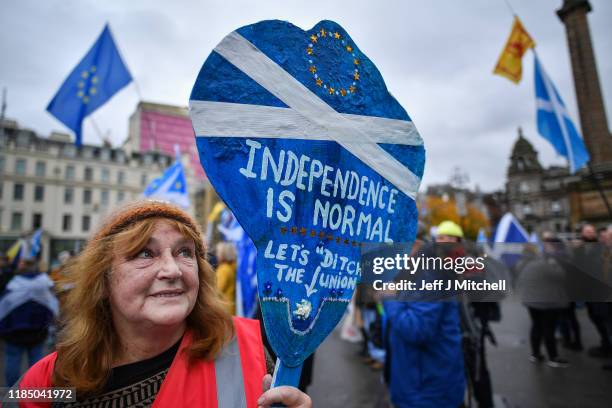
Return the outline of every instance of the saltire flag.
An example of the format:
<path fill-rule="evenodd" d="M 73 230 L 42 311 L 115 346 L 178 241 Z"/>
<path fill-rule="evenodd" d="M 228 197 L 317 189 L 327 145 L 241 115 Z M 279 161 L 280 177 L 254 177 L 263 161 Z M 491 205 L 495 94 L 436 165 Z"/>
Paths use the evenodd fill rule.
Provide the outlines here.
<path fill-rule="evenodd" d="M 188 208 L 190 204 L 189 195 L 188 195 L 186 178 L 183 166 L 178 155 L 175 161 L 170 167 L 169 166 L 161 176 L 153 180 L 144 190 L 143 196 L 147 198 L 156 199 L 167 201 L 180 206 L 184 208 Z"/>
<path fill-rule="evenodd" d="M 566 157 L 569 163 L 571 173 L 574 173 L 581 168 L 588 162 L 590 158 L 582 138 L 572 120 L 561 97 L 556 88 L 542 66 L 536 54 L 535 57 L 535 86 L 538 132 L 546 139 L 550 142 L 559 155 Z"/>
<path fill-rule="evenodd" d="M 501 219 L 497 226 L 493 244 L 494 245 L 492 255 L 495 259 L 503 261 L 507 266 L 511 267 L 519 260 L 522 255 L 525 243 L 528 243 L 530 238 L 527 232 L 516 218 L 510 213 L 506 213 Z"/>
<path fill-rule="evenodd" d="M 40 227 L 39 229 L 35 231 L 30 240 L 29 257 L 31 259 L 33 259 L 37 257 L 39 253 L 41 248 L 41 244 L 42 230 Z"/>
<path fill-rule="evenodd" d="M 257 253 L 255 245 L 238 222 L 230 210 L 224 209 L 221 214 L 221 222 L 217 227 L 226 241 L 230 241 L 235 245 L 237 257 L 236 286 L 236 315 L 250 318 L 254 317 L 257 307 L 257 286 L 256 263 Z"/>
<path fill-rule="evenodd" d="M 524 28 L 519 19 L 515 16 L 512 30 L 499 58 L 495 68 L 494 73 L 505 77 L 513 82 L 518 84 L 522 77 L 522 57 L 529 48 L 535 47 L 535 42 Z"/>
<path fill-rule="evenodd" d="M 216 227 L 221 233 L 226 241 L 235 242 L 239 241 L 244 233 L 244 231 L 240 225 L 238 221 L 230 210 L 224 209 L 221 213 L 221 217 L 220 224 Z"/>
<path fill-rule="evenodd" d="M 279 359 L 273 385 L 298 385 L 302 363 L 331 332 L 344 315 L 360 277 L 358 267 L 362 242 L 412 242 L 416 234 L 418 217 L 416 199 L 424 168 L 425 152 L 423 141 L 409 115 L 388 91 L 380 72 L 345 30 L 334 21 L 321 21 L 307 31 L 283 21 L 273 20 L 241 27 L 225 37 L 204 62 L 190 96 L 190 112 L 201 162 L 212 185 L 253 241 L 257 249 L 258 295 L 268 339 Z M 333 258 L 347 261 L 328 262 Z"/>
<path fill-rule="evenodd" d="M 132 81 L 132 76 L 123 61 L 107 24 L 96 41 L 88 52 L 67 77 L 47 107 L 47 111 L 55 117 L 75 133 L 75 142 L 78 147 L 82 144 L 82 123 L 85 117 L 91 114 L 111 98 L 116 93 Z"/>
<path fill-rule="evenodd" d="M 254 318 L 258 306 L 257 299 L 257 278 L 256 269 L 257 251 L 255 245 L 248 235 L 243 231 L 241 240 L 236 243 L 237 255 L 237 288 L 236 292 L 237 296 L 236 302 L 237 308 L 237 315 L 243 317 Z"/>

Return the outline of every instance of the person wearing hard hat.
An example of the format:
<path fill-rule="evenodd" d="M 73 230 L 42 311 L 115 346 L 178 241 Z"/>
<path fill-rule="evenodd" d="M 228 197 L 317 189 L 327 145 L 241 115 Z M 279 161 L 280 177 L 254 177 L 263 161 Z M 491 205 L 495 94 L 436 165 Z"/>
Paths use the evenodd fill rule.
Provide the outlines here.
<path fill-rule="evenodd" d="M 473 390 L 474 396 L 480 407 L 493 407 L 493 394 L 485 351 L 485 335 L 492 340 L 493 338 L 488 325 L 488 314 L 486 311 L 497 306 L 492 303 L 473 303 L 468 307 L 464 307 L 462 310 L 463 315 L 461 319 L 474 321 L 477 318 L 482 329 L 478 341 L 477 351 L 473 348 L 467 348 L 464 363 L 468 364 L 469 385 Z M 457 257 L 461 257 L 466 255 L 462 242 L 464 235 L 462 228 L 453 221 L 447 220 L 440 223 L 437 228 L 437 233 L 435 238 L 435 242 L 441 244 L 441 252 L 444 256 Z M 495 344 L 494 340 L 490 341 Z M 477 368 L 474 364 L 478 364 Z"/>
<path fill-rule="evenodd" d="M 404 299 L 404 301 L 384 301 L 384 307 L 387 320 L 388 341 L 387 348 L 388 383 L 392 404 L 398 408 L 419 407 L 428 408 L 457 408 L 462 404 L 466 385 L 465 376 L 459 306 L 456 301 L 415 301 L 415 299 Z M 439 224 L 435 244 L 427 244 L 416 256 L 437 257 L 436 248 L 438 242 L 460 242 L 463 236 L 461 228 L 450 220 Z M 415 273 L 423 277 L 440 271 L 420 270 Z M 430 294 L 426 299 L 436 298 L 435 294 Z"/>
<path fill-rule="evenodd" d="M 463 241 L 462 240 L 464 236 L 462 228 L 454 222 L 449 220 L 441 222 L 437 228 L 436 233 L 435 241 L 439 243 L 450 243 Z"/>

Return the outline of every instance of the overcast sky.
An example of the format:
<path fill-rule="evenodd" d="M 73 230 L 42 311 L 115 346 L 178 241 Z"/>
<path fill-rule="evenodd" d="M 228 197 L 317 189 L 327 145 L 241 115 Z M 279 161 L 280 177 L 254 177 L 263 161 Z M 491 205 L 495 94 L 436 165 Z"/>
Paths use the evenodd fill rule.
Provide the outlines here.
<path fill-rule="evenodd" d="M 365 54 L 377 65 L 389 89 L 411 116 L 425 141 L 428 156 L 423 185 L 448 181 L 454 167 L 459 166 L 469 175 L 471 188 L 478 184 L 482 190 L 489 191 L 503 187 L 511 147 L 517 136 L 517 127 L 522 126 L 526 136 L 535 146 L 544 165 L 565 163 L 536 132 L 533 82 L 533 57 L 529 53 L 524 59 L 523 81 L 517 86 L 500 76 L 492 75 L 492 70 L 511 28 L 512 16 L 504 0 L 406 0 L 252 1 L 215 0 L 185 1 L 84 0 L 56 1 L 19 0 L 4 3 L 0 15 L 0 86 L 8 88 L 7 117 L 46 136 L 53 130 L 66 131 L 62 124 L 45 111 L 45 107 L 68 74 L 91 46 L 108 20 L 124 58 L 145 100 L 186 106 L 191 89 L 201 65 L 214 47 L 224 36 L 238 27 L 266 19 L 283 19 L 307 29 L 323 19 L 331 19 L 342 25 Z M 578 116 L 565 30 L 555 13 L 563 0 L 508 0 L 535 41 L 540 58 L 576 121 Z M 594 10 L 588 16 L 605 103 L 609 114 L 612 98 L 612 2 L 608 0 L 590 0 Z M 113 143 L 121 144 L 127 135 L 129 117 L 139 102 L 135 87 L 131 83 L 92 116 L 103 132 L 110 131 Z M 99 139 L 87 119 L 84 126 L 85 142 L 99 144 Z"/>

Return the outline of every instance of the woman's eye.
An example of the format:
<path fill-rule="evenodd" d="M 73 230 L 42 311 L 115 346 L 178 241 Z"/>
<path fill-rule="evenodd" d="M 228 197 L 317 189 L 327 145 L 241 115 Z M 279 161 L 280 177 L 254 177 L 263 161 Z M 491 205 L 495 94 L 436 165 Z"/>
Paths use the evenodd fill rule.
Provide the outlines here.
<path fill-rule="evenodd" d="M 192 258 L 193 256 L 193 251 L 189 248 L 183 248 L 179 251 L 179 255 L 185 257 Z"/>
<path fill-rule="evenodd" d="M 142 249 L 136 256 L 136 258 L 142 258 L 146 259 L 154 257 L 153 256 L 153 252 L 147 249 Z"/>

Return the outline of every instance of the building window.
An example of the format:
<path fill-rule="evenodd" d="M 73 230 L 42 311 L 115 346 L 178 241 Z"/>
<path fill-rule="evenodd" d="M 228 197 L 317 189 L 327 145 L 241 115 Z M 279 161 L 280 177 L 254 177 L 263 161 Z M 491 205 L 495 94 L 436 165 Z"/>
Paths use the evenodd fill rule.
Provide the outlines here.
<path fill-rule="evenodd" d="M 92 159 L 93 157 L 93 150 L 89 148 L 84 148 L 82 151 L 83 158 L 88 159 Z"/>
<path fill-rule="evenodd" d="M 125 197 L 125 195 L 124 191 L 119 191 L 117 195 L 117 202 L 119 203 L 123 201 Z"/>
<path fill-rule="evenodd" d="M 552 201 L 551 205 L 551 209 L 554 214 L 557 214 L 561 212 L 561 205 L 559 201 Z"/>
<path fill-rule="evenodd" d="M 24 132 L 20 132 L 17 138 L 16 142 L 16 146 L 20 148 L 28 148 L 30 145 L 30 139 L 28 134 Z"/>
<path fill-rule="evenodd" d="M 147 174 L 143 173 L 141 176 L 141 186 L 144 187 L 147 185 Z"/>
<path fill-rule="evenodd" d="M 4 156 L 0 156 L 0 173 L 4 173 L 5 163 L 5 158 Z"/>
<path fill-rule="evenodd" d="M 16 201 L 22 201 L 24 196 L 24 185 L 22 184 L 14 184 L 13 199 Z"/>
<path fill-rule="evenodd" d="M 43 161 L 37 161 L 36 164 L 35 171 L 35 175 L 38 177 L 45 177 L 46 175 L 46 163 Z"/>
<path fill-rule="evenodd" d="M 109 203 L 109 191 L 107 190 L 102 190 L 101 193 L 101 204 L 104 205 L 108 205 Z"/>
<path fill-rule="evenodd" d="M 86 215 L 82 216 L 82 231 L 84 232 L 88 232 L 90 228 L 91 219 L 89 215 Z"/>
<path fill-rule="evenodd" d="M 34 201 L 39 202 L 45 201 L 44 200 L 44 186 L 42 185 L 37 185 L 35 186 L 34 195 Z"/>
<path fill-rule="evenodd" d="M 110 160 L 110 150 L 105 148 L 103 149 L 102 149 L 100 157 L 101 157 L 101 159 L 106 161 Z"/>
<path fill-rule="evenodd" d="M 101 181 L 104 183 L 108 183 L 110 179 L 110 174 L 109 169 L 105 168 L 102 168 L 101 175 Z"/>
<path fill-rule="evenodd" d="M 88 189 L 84 189 L 86 190 L 83 190 L 83 204 L 91 204 L 92 200 L 92 191 Z"/>
<path fill-rule="evenodd" d="M 15 173 L 18 175 L 22 175 L 20 176 L 26 175 L 26 159 L 20 158 L 21 159 L 17 159 L 15 163 Z"/>
<path fill-rule="evenodd" d="M 124 177 L 125 179 L 124 173 L 123 171 L 119 171 L 117 175 L 117 184 L 122 185 L 124 184 Z"/>
<path fill-rule="evenodd" d="M 69 164 L 66 168 L 66 177 L 65 175 L 66 180 L 74 180 L 75 178 L 75 170 L 74 166 L 70 165 Z"/>
<path fill-rule="evenodd" d="M 72 228 L 72 216 L 69 214 L 65 214 L 63 217 L 62 227 L 63 231 L 70 231 Z"/>
<path fill-rule="evenodd" d="M 84 180 L 87 181 L 92 181 L 93 179 L 93 169 L 90 167 L 85 167 L 84 174 Z"/>
<path fill-rule="evenodd" d="M 38 229 L 42 227 L 42 214 L 40 213 L 35 213 L 33 214 L 32 225 L 32 229 Z"/>
<path fill-rule="evenodd" d="M 15 231 L 23 229 L 22 228 L 22 222 L 23 214 L 20 212 L 14 212 L 12 213 L 11 222 L 11 230 Z"/>
<path fill-rule="evenodd" d="M 66 187 L 64 193 L 64 203 L 67 204 L 71 204 L 73 203 L 74 193 L 74 189 L 70 187 Z"/>
<path fill-rule="evenodd" d="M 63 154 L 68 157 L 75 157 L 76 155 L 76 150 L 75 146 L 71 144 L 68 144 L 64 146 L 63 150 Z"/>
<path fill-rule="evenodd" d="M 532 214 L 532 210 L 530 205 L 528 204 L 524 204 L 523 207 L 523 214 L 527 216 Z"/>

